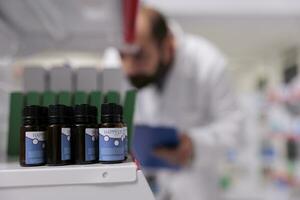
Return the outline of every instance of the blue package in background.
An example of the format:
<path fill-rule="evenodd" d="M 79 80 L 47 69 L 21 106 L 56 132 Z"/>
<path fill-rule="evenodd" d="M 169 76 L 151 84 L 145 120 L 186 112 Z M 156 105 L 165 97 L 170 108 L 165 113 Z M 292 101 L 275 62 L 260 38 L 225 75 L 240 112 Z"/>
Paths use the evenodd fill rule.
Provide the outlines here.
<path fill-rule="evenodd" d="M 134 129 L 134 134 L 132 144 L 133 153 L 134 155 L 140 163 L 143 168 L 150 168 L 154 169 L 165 168 L 173 170 L 176 170 L 180 168 L 179 166 L 171 164 L 164 160 L 159 158 L 154 154 L 154 150 L 159 147 L 174 148 L 179 144 L 179 137 L 176 129 L 168 127 L 152 127 L 144 125 L 137 125 Z"/>

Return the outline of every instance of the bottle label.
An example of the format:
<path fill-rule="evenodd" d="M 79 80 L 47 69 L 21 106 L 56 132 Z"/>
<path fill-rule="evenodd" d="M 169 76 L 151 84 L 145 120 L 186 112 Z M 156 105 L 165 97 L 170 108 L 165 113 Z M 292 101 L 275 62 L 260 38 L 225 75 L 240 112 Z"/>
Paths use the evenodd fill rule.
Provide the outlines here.
<path fill-rule="evenodd" d="M 124 127 L 123 130 L 125 139 L 124 144 L 125 142 L 124 146 L 125 152 L 125 156 L 129 155 L 128 154 L 128 131 L 127 127 Z"/>
<path fill-rule="evenodd" d="M 70 160 L 71 158 L 71 128 L 62 128 L 61 131 L 61 160 Z"/>
<path fill-rule="evenodd" d="M 43 131 L 28 131 L 30 132 L 25 132 L 25 164 L 41 164 L 45 163 L 45 132 Z"/>
<path fill-rule="evenodd" d="M 97 129 L 93 128 L 86 128 L 85 131 L 85 160 L 88 161 L 92 161 L 96 159 L 96 149 L 97 133 Z"/>
<path fill-rule="evenodd" d="M 117 161 L 124 160 L 125 157 L 124 152 L 125 154 L 124 147 L 124 143 L 125 137 L 124 133 L 123 128 L 99 128 L 99 160 L 102 161 Z"/>

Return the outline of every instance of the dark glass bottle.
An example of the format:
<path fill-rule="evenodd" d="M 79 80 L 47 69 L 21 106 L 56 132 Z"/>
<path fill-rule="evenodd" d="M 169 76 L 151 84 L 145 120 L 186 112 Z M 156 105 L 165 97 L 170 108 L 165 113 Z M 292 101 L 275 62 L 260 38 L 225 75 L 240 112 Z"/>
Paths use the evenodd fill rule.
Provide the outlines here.
<path fill-rule="evenodd" d="M 45 136 L 46 126 L 44 118 L 44 114 L 45 114 L 47 109 L 44 107 L 33 105 L 24 107 L 23 112 L 23 125 L 20 130 L 20 151 L 19 160 L 21 166 L 40 166 L 46 164 L 46 158 L 45 151 L 46 153 L 45 142 Z"/>
<path fill-rule="evenodd" d="M 101 111 L 101 123 L 99 126 L 99 161 L 102 163 L 119 163 L 124 161 L 125 159 L 124 145 L 123 124 L 122 125 L 120 114 L 118 114 L 117 104 L 111 103 L 107 104 L 102 104 Z"/>
<path fill-rule="evenodd" d="M 99 162 L 99 145 L 98 128 L 98 124 L 97 120 L 98 116 L 98 111 L 97 107 L 93 106 L 90 106 L 90 114 L 92 127 L 95 128 L 95 137 L 96 155 L 97 162 Z"/>
<path fill-rule="evenodd" d="M 48 123 L 46 144 L 47 146 L 47 165 L 64 165 L 72 163 L 71 150 L 71 141 L 72 139 L 71 134 L 72 112 L 72 108 L 67 106 L 58 104 L 59 105 L 50 105 L 48 111 Z"/>
<path fill-rule="evenodd" d="M 123 107 L 121 105 L 117 105 L 117 114 L 119 114 L 121 119 L 121 123 L 123 124 L 123 128 L 124 142 L 124 148 L 125 160 L 127 159 L 129 150 L 128 145 L 128 137 L 127 126 L 123 119 Z"/>
<path fill-rule="evenodd" d="M 48 122 L 48 108 L 43 106 L 41 106 L 41 110 L 42 108 L 41 113 L 41 117 L 42 123 L 46 128 L 47 130 Z"/>
<path fill-rule="evenodd" d="M 73 147 L 73 158 L 75 163 L 78 164 L 85 164 L 94 163 L 98 162 L 97 150 L 96 150 L 98 146 L 96 142 L 97 138 L 97 130 L 95 124 L 94 122 L 93 124 L 93 107 L 87 104 L 82 104 L 80 105 L 76 105 L 74 108 L 74 123 L 72 131 Z"/>

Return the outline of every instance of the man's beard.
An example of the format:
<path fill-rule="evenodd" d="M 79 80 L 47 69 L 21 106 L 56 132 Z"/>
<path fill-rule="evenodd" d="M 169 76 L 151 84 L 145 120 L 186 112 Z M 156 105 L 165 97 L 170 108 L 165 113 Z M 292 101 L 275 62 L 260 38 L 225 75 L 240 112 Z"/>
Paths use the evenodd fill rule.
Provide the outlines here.
<path fill-rule="evenodd" d="M 135 88 L 140 89 L 141 89 L 151 84 L 157 84 L 159 88 L 160 87 L 162 86 L 160 85 L 163 81 L 171 65 L 172 64 L 164 64 L 161 62 L 160 62 L 155 73 L 152 75 L 137 75 L 129 76 L 128 78 L 130 82 Z"/>

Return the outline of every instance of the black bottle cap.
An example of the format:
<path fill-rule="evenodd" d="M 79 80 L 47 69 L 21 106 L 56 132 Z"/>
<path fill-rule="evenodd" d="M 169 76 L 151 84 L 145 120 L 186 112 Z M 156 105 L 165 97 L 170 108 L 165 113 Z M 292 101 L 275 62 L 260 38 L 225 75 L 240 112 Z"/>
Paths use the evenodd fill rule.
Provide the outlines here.
<path fill-rule="evenodd" d="M 46 124 L 47 124 L 48 118 L 48 108 L 46 107 L 41 107 L 42 111 L 41 109 L 41 116 L 43 120 L 43 123 Z"/>
<path fill-rule="evenodd" d="M 117 105 L 117 114 L 120 115 L 121 120 L 123 123 L 123 107 L 121 105 Z"/>
<path fill-rule="evenodd" d="M 97 107 L 93 106 L 90 106 L 89 109 L 89 115 L 91 122 L 92 123 L 97 124 L 97 121 L 98 111 Z"/>
<path fill-rule="evenodd" d="M 57 105 L 50 105 L 49 108 L 48 113 L 49 117 L 64 117 L 68 116 L 68 113 L 67 106 L 59 104 L 55 104 Z"/>
<path fill-rule="evenodd" d="M 90 115 L 90 106 L 87 104 L 81 104 L 79 105 L 75 105 L 74 110 L 74 117 L 88 117 L 86 116 Z"/>
<path fill-rule="evenodd" d="M 67 111 L 67 120 L 69 124 L 73 123 L 74 113 L 73 107 L 69 106 L 68 105 L 66 109 L 67 109 L 66 113 Z"/>
<path fill-rule="evenodd" d="M 90 106 L 89 111 L 89 115 L 95 117 L 97 117 L 98 113 L 97 107 L 95 106 Z"/>
<path fill-rule="evenodd" d="M 30 117 L 33 118 L 38 118 L 40 117 L 42 113 L 41 106 L 33 105 L 29 105 L 31 106 L 25 106 L 23 110 L 23 116 L 26 118 Z"/>
<path fill-rule="evenodd" d="M 101 109 L 101 122 L 110 122 L 117 123 L 121 122 L 120 108 L 119 108 L 118 104 L 112 103 L 104 103 L 106 104 L 102 104 Z"/>
<path fill-rule="evenodd" d="M 23 124 L 46 124 L 47 120 L 47 108 L 45 107 L 40 106 L 36 105 L 31 105 L 29 106 L 25 106 L 23 110 Z"/>
<path fill-rule="evenodd" d="M 104 103 L 106 104 L 102 104 L 101 109 L 101 115 L 113 115 L 115 111 L 116 107 L 117 104 L 113 103 Z"/>
<path fill-rule="evenodd" d="M 48 116 L 48 108 L 43 106 L 42 108 L 41 106 L 42 112 L 41 110 L 42 113 L 41 114 L 44 119 L 44 117 L 47 118 Z"/>
<path fill-rule="evenodd" d="M 70 119 L 72 116 L 72 108 L 64 105 L 58 104 L 54 105 L 50 105 L 48 111 L 48 116 L 49 122 L 50 124 L 55 123 L 70 123 Z"/>
<path fill-rule="evenodd" d="M 120 115 L 122 116 L 123 114 L 123 107 L 120 105 L 116 105 L 115 114 Z"/>
<path fill-rule="evenodd" d="M 74 117 L 73 119 L 75 124 L 80 123 L 80 124 L 82 123 L 87 124 L 85 123 L 90 123 L 91 121 L 89 115 L 90 106 L 87 104 L 78 104 L 80 105 L 75 105 L 74 109 L 73 110 L 74 114 L 73 112 Z"/>

